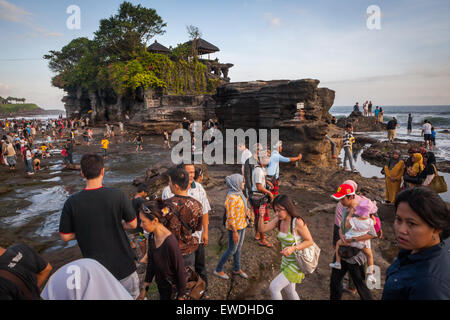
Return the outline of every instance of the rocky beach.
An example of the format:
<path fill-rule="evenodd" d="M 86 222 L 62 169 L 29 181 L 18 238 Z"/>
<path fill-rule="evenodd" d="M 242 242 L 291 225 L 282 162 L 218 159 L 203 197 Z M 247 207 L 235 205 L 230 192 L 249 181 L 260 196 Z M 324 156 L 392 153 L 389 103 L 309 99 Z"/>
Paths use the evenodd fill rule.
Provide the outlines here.
<path fill-rule="evenodd" d="M 56 153 L 54 157 L 43 160 L 42 169 L 30 178 L 23 173 L 23 163 L 19 162 L 18 169 L 15 175 L 11 175 L 6 167 L 1 167 L 1 182 L 4 187 L 1 194 L 0 219 L 0 242 L 5 246 L 19 242 L 27 243 L 46 257 L 55 269 L 82 256 L 78 247 L 73 241 L 67 247 L 59 238 L 57 228 L 61 208 L 67 196 L 82 189 L 84 184 L 77 170 L 63 170 L 62 157 Z M 329 167 L 314 168 L 310 166 L 296 166 L 292 164 L 281 166 L 280 193 L 290 195 L 307 222 L 314 239 L 322 250 L 318 269 L 312 275 L 308 275 L 302 284 L 296 287 L 303 300 L 329 300 L 329 279 L 331 271 L 328 265 L 333 257 L 332 240 L 332 232 L 336 202 L 330 196 L 341 182 L 349 178 L 353 179 L 360 185 L 359 192 L 372 199 L 378 200 L 380 216 L 383 222 L 384 239 L 373 240 L 376 265 L 380 266 L 383 281 L 385 269 L 393 260 L 397 251 L 392 230 L 393 214 L 393 207 L 381 204 L 384 192 L 384 179 L 365 178 L 358 174 L 350 174 L 343 171 L 336 162 Z M 250 277 L 246 280 L 234 276 L 230 281 L 224 281 L 211 274 L 227 245 L 226 231 L 222 224 L 226 191 L 225 177 L 240 170 L 240 165 L 208 165 L 205 185 L 213 210 L 210 216 L 210 240 L 207 249 L 207 266 L 210 284 L 210 299 L 270 299 L 268 284 L 279 271 L 281 258 L 279 243 L 273 248 L 260 247 L 254 239 L 254 229 L 248 228 L 242 252 L 242 266 Z M 151 172 L 161 172 L 171 164 L 169 151 L 163 149 L 162 136 L 148 136 L 144 138 L 144 151 L 138 154 L 134 152 L 135 147 L 130 141 L 134 135 L 127 135 L 123 137 L 117 136 L 112 139 L 109 158 L 106 163 L 105 185 L 119 187 L 131 196 L 135 189 L 133 184 L 146 177 L 153 179 Z M 86 152 L 100 152 L 99 140 L 102 133 L 102 128 L 95 128 L 95 143 L 89 147 L 80 145 L 75 146 L 75 163 Z M 162 177 L 160 183 L 154 183 L 151 188 L 152 193 L 160 194 L 165 182 Z M 358 299 L 358 295 L 344 294 L 344 299 Z M 373 290 L 374 298 L 380 298 L 382 290 Z M 276 234 L 269 234 L 270 241 L 276 244 Z M 144 268 L 141 264 L 137 269 L 143 277 Z M 225 271 L 230 272 L 231 263 L 225 265 Z M 274 216 L 272 209 L 270 215 Z"/>

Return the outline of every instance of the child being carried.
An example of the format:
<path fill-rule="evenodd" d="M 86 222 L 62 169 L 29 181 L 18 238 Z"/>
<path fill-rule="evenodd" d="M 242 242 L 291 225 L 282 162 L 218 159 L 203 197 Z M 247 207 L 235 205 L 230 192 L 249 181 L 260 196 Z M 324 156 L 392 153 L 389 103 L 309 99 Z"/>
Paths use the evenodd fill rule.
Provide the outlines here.
<path fill-rule="evenodd" d="M 355 241 L 355 238 L 363 236 L 369 233 L 369 231 L 373 229 L 376 222 L 373 217 L 370 216 L 370 200 L 362 200 L 356 208 L 350 209 L 349 214 L 346 219 L 345 224 L 345 228 L 349 230 L 344 234 L 347 244 L 340 240 L 336 243 L 336 261 L 329 266 L 336 269 L 341 269 L 341 258 L 338 252 L 340 246 L 348 246 L 348 242 L 351 247 L 355 247 L 362 250 L 366 256 L 368 261 L 368 271 L 369 275 L 368 277 L 369 281 L 374 282 L 373 273 L 373 267 L 374 263 L 370 240 L 359 241 Z"/>

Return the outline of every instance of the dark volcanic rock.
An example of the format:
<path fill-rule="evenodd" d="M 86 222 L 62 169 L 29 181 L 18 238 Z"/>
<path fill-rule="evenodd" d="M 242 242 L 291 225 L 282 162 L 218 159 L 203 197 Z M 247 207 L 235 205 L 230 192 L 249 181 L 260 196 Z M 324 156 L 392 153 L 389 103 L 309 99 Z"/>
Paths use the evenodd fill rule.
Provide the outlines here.
<path fill-rule="evenodd" d="M 362 113 L 353 111 L 347 118 L 342 118 L 338 120 L 337 125 L 342 128 L 346 128 L 345 127 L 347 123 L 351 123 L 355 132 L 381 131 L 386 130 L 386 125 L 382 123 L 375 123 L 375 117 L 364 117 Z"/>
<path fill-rule="evenodd" d="M 321 120 L 327 118 L 329 110 L 333 104 L 335 95 L 334 91 L 324 88 L 318 88 L 319 80 L 307 79 L 290 81 L 286 80 L 245 82 L 231 83 L 217 88 L 217 92 L 214 98 L 217 104 L 216 111 L 217 116 L 226 128 L 271 128 L 280 126 L 282 122 L 289 120 L 293 120 L 297 111 L 297 104 L 303 104 L 307 120 Z"/>
<path fill-rule="evenodd" d="M 328 123 L 331 116 L 328 112 L 334 101 L 335 92 L 326 88 L 318 88 L 319 80 L 305 79 L 292 81 L 286 80 L 231 83 L 218 88 L 214 98 L 217 104 L 216 115 L 225 128 L 244 129 L 276 128 L 280 130 L 279 135 L 282 140 L 289 141 L 283 149 L 283 153 L 292 155 L 303 154 L 303 158 L 299 166 L 328 166 L 336 163 L 331 160 L 331 146 L 329 141 L 324 138 L 326 134 L 333 138 L 337 145 L 337 153 L 342 145 L 341 136 L 343 131 Z M 305 120 L 300 120 L 297 114 L 297 104 L 303 105 L 305 113 Z"/>

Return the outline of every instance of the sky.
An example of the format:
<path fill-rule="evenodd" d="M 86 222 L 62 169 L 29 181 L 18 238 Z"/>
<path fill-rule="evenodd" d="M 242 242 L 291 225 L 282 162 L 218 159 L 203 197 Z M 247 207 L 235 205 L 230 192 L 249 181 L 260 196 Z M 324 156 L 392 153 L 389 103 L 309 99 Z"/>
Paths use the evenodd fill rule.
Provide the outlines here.
<path fill-rule="evenodd" d="M 450 105 L 450 0 L 348 0 L 344 1 L 326 0 L 189 0 L 129 0 L 134 4 L 155 9 L 167 24 L 166 33 L 150 40 L 149 44 L 156 40 L 167 47 L 188 41 L 186 25 L 195 25 L 201 30 L 204 39 L 219 47 L 220 51 L 210 56 L 224 63 L 234 63 L 229 73 L 232 82 L 284 79 L 288 80 L 311 78 L 320 80 L 320 87 L 326 87 L 336 91 L 335 106 L 347 106 L 368 100 L 379 106 L 408 105 Z M 65 94 L 63 90 L 51 86 L 51 79 L 54 74 L 49 70 L 47 61 L 41 58 L 51 50 L 59 50 L 73 39 L 80 37 L 92 39 L 101 19 L 108 18 L 116 13 L 123 0 L 0 0 L 0 96 L 22 97 L 46 109 L 64 109 L 62 98 Z M 80 7 L 80 30 L 69 29 L 66 24 L 71 14 L 66 11 L 71 4 Z M 379 15 L 367 10 L 373 4 L 381 10 Z"/>

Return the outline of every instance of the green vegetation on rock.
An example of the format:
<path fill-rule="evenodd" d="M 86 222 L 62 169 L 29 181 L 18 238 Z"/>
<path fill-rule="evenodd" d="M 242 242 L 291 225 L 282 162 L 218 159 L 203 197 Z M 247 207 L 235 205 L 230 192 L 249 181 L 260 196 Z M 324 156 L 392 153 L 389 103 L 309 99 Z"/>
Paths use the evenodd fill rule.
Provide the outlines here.
<path fill-rule="evenodd" d="M 13 113 L 18 113 L 27 111 L 31 111 L 40 108 L 35 104 L 0 104 L 0 114 Z"/>
<path fill-rule="evenodd" d="M 154 9 L 145 8 L 140 5 L 134 5 L 128 2 L 123 2 L 120 6 L 118 13 L 108 19 L 101 19 L 99 30 L 95 32 L 95 36 L 93 40 L 86 38 L 78 38 L 73 40 L 59 51 L 51 51 L 43 57 L 49 61 L 49 68 L 57 74 L 52 78 L 52 85 L 68 92 L 73 92 L 80 88 L 91 91 L 112 89 L 117 95 L 133 95 L 138 88 L 161 90 L 164 94 L 202 94 L 214 92 L 219 82 L 207 82 L 207 67 L 198 61 L 190 46 L 181 43 L 175 48 L 170 48 L 170 54 L 166 55 L 148 52 L 145 43 L 154 36 L 166 33 L 163 29 L 166 25 Z"/>

